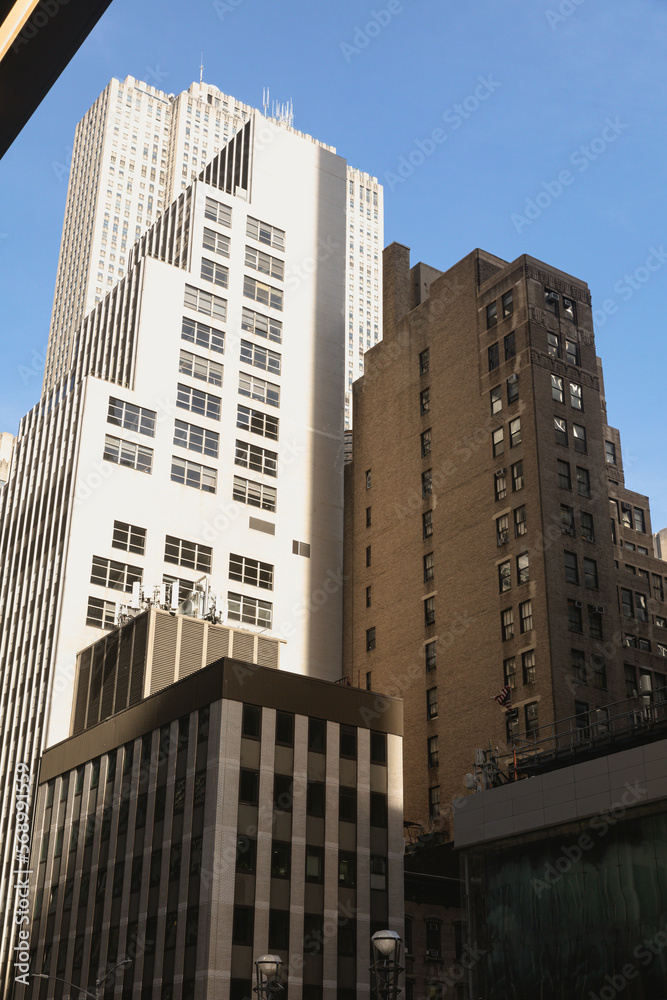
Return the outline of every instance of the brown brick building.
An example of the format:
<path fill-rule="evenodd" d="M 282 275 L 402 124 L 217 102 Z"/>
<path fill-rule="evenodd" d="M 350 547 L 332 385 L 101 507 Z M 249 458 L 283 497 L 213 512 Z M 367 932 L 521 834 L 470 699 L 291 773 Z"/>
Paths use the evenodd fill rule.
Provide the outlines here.
<path fill-rule="evenodd" d="M 353 459 L 346 471 L 345 671 L 353 683 L 404 698 L 405 819 L 448 834 L 453 798 L 466 794 L 465 774 L 473 769 L 475 747 L 505 747 L 557 719 L 582 732 L 610 705 L 638 691 L 638 674 L 651 673 L 653 689 L 664 686 L 667 663 L 667 563 L 653 557 L 648 498 L 625 490 L 618 431 L 608 427 L 600 363 L 596 356 L 589 289 L 584 282 L 525 255 L 510 263 L 477 249 L 444 273 L 419 263 L 411 269 L 408 248 L 392 243 L 384 258 L 384 339 L 367 355 L 366 374 L 355 385 Z M 513 687 L 514 723 L 493 698 L 506 684 Z"/>

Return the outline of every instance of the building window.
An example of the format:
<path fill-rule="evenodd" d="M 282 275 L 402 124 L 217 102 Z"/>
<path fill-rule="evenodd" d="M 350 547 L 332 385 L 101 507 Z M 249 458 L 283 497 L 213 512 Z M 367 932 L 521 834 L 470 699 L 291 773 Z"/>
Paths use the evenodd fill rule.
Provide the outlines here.
<path fill-rule="evenodd" d="M 372 553 L 372 549 L 371 545 L 367 545 L 365 552 L 365 559 L 366 567 L 370 567 L 371 565 Z"/>
<path fill-rule="evenodd" d="M 492 371 L 499 367 L 499 346 L 497 342 L 489 346 L 487 353 L 488 355 L 488 370 Z"/>
<path fill-rule="evenodd" d="M 205 205 L 205 218 L 223 226 L 231 227 L 231 208 L 206 196 Z"/>
<path fill-rule="evenodd" d="M 440 815 L 440 786 L 431 786 L 428 791 L 429 817 L 431 821 L 439 819 Z"/>
<path fill-rule="evenodd" d="M 514 532 L 516 538 L 524 535 L 527 533 L 526 512 L 526 508 L 524 504 L 514 510 Z"/>
<path fill-rule="evenodd" d="M 587 512 L 581 511 L 580 514 L 580 521 L 581 535 L 583 539 L 589 542 L 594 542 L 595 539 L 594 534 L 594 528 L 593 515 Z"/>
<path fill-rule="evenodd" d="M 366 488 L 367 490 L 371 488 L 371 471 L 370 469 L 366 471 L 365 476 L 365 482 Z"/>
<path fill-rule="evenodd" d="M 507 491 L 505 470 L 500 470 L 494 474 L 494 489 L 495 499 L 498 500 L 505 498 Z"/>
<path fill-rule="evenodd" d="M 497 304 L 495 301 L 486 306 L 486 313 L 487 329 L 488 329 L 497 324 Z"/>
<path fill-rule="evenodd" d="M 606 665 L 603 657 L 595 654 L 592 657 L 593 683 L 594 688 L 601 690 L 606 690 L 607 688 Z"/>
<path fill-rule="evenodd" d="M 557 444 L 568 446 L 567 424 L 566 420 L 559 417 L 554 417 L 554 426 L 555 440 Z"/>
<path fill-rule="evenodd" d="M 339 854 L 339 872 L 338 885 L 344 887 L 356 887 L 356 854 L 352 852 L 343 852 L 342 850 Z"/>
<path fill-rule="evenodd" d="M 191 344 L 195 344 L 199 347 L 203 347 L 206 351 L 216 351 L 220 354 L 224 354 L 225 346 L 225 336 L 222 330 L 216 330 L 209 326 L 196 320 L 184 316 L 181 328 L 181 340 L 186 340 Z"/>
<path fill-rule="evenodd" d="M 579 633 L 583 632 L 581 602 L 570 599 L 569 598 L 567 603 L 568 609 L 568 626 L 570 631 L 579 632 Z"/>
<path fill-rule="evenodd" d="M 108 461 L 129 468 L 151 474 L 152 470 L 153 450 L 106 434 L 103 458 Z"/>
<path fill-rule="evenodd" d="M 277 453 L 239 440 L 236 440 L 235 464 L 273 477 L 277 477 Z"/>
<path fill-rule="evenodd" d="M 512 490 L 515 492 L 520 490 L 524 487 L 523 466 L 523 461 L 519 461 L 511 466 L 512 485 Z"/>
<path fill-rule="evenodd" d="M 583 410 L 582 386 L 569 381 L 570 404 L 573 409 L 579 410 Z"/>
<path fill-rule="evenodd" d="M 272 256 L 258 249 L 246 245 L 245 254 L 245 265 L 277 280 L 284 280 L 284 262 L 280 259 Z"/>
<path fill-rule="evenodd" d="M 646 531 L 645 524 L 645 519 L 644 512 L 641 508 L 633 507 L 634 517 L 634 527 L 636 531 L 643 533 Z"/>
<path fill-rule="evenodd" d="M 637 619 L 644 622 L 648 622 L 648 615 L 647 600 L 646 596 L 640 593 L 635 593 L 635 612 Z"/>
<path fill-rule="evenodd" d="M 217 473 L 215 469 L 173 456 L 172 455 L 171 480 L 180 484 L 195 488 L 205 492 L 216 493 L 217 487 Z"/>
<path fill-rule="evenodd" d="M 573 678 L 576 683 L 587 684 L 587 673 L 585 651 L 572 648 L 571 651 L 571 659 Z"/>
<path fill-rule="evenodd" d="M 559 376 L 552 374 L 551 377 L 552 399 L 563 404 L 564 400 L 563 378 Z"/>
<path fill-rule="evenodd" d="M 238 403 L 236 426 L 245 431 L 266 437 L 272 440 L 278 440 L 279 421 L 277 417 L 272 415 L 261 412 L 242 405 Z"/>
<path fill-rule="evenodd" d="M 431 552 L 423 556 L 423 576 L 424 582 L 428 582 L 434 579 L 434 553 Z"/>
<path fill-rule="evenodd" d="M 606 463 L 616 465 L 616 451 L 615 444 L 610 441 L 605 441 L 605 453 Z"/>
<path fill-rule="evenodd" d="M 496 529 L 497 545 L 499 546 L 505 544 L 509 541 L 509 515 L 506 514 L 496 518 Z"/>
<path fill-rule="evenodd" d="M 356 759 L 357 753 L 357 730 L 355 726 L 347 725 L 341 725 L 340 730 L 340 738 L 339 751 L 341 757 L 352 759 Z"/>
<path fill-rule="evenodd" d="M 514 374 L 507 378 L 507 399 L 509 405 L 517 401 L 519 397 L 519 383 L 517 374 Z"/>
<path fill-rule="evenodd" d="M 578 561 L 576 553 L 565 551 L 564 554 L 564 560 L 565 578 L 566 582 L 578 585 L 579 584 Z"/>
<path fill-rule="evenodd" d="M 508 361 L 515 357 L 516 353 L 515 333 L 512 332 L 504 337 L 504 353 L 505 361 Z"/>
<path fill-rule="evenodd" d="M 502 454 L 504 450 L 504 430 L 502 427 L 492 431 L 492 444 L 493 456 L 496 457 Z"/>
<path fill-rule="evenodd" d="M 571 490 L 571 478 L 570 463 L 558 459 L 557 467 L 558 469 L 558 484 L 560 488 Z"/>
<path fill-rule="evenodd" d="M 438 714 L 437 697 L 437 687 L 432 687 L 426 691 L 427 703 L 427 720 L 431 720 L 436 718 Z"/>
<path fill-rule="evenodd" d="M 240 372 L 238 390 L 239 394 L 264 403 L 277 407 L 280 405 L 280 386 L 269 382 L 244 372 Z"/>
<path fill-rule="evenodd" d="M 322 883 L 324 875 L 324 850 L 320 847 L 306 845 L 305 881 L 312 883 Z"/>
<path fill-rule="evenodd" d="M 146 529 L 127 523 L 118 521 L 114 521 L 112 540 L 112 547 L 137 554 L 141 555 L 145 555 L 146 533 Z"/>
<path fill-rule="evenodd" d="M 261 345 L 253 344 L 242 339 L 240 349 L 240 363 L 247 364 L 259 368 L 275 376 L 281 375 L 281 355 Z"/>
<path fill-rule="evenodd" d="M 372 627 L 366 630 L 366 652 L 371 651 L 375 649 L 376 645 L 376 627 Z"/>
<path fill-rule="evenodd" d="M 357 819 L 357 797 L 356 788 L 339 786 L 339 821 L 356 823 Z"/>
<path fill-rule="evenodd" d="M 424 648 L 425 654 L 425 664 L 426 672 L 430 672 L 436 669 L 436 648 L 437 642 L 434 640 L 425 644 Z"/>
<path fill-rule="evenodd" d="M 325 720 L 314 718 L 309 718 L 308 743 L 308 750 L 312 752 L 324 753 L 326 750 L 326 740 L 327 724 Z"/>
<path fill-rule="evenodd" d="M 230 620 L 242 622 L 246 624 L 259 625 L 267 629 L 272 629 L 272 615 L 273 605 L 268 602 L 243 595 L 228 592 L 228 616 Z"/>
<path fill-rule="evenodd" d="M 257 280 L 246 275 L 244 276 L 243 291 L 244 296 L 261 304 L 282 311 L 283 307 L 283 291 L 280 289 Z"/>
<path fill-rule="evenodd" d="M 552 357 L 561 358 L 561 348 L 559 335 L 552 333 L 548 333 L 547 338 L 548 354 Z"/>
<path fill-rule="evenodd" d="M 508 560 L 498 565 L 499 585 L 499 592 L 503 593 L 511 589 L 511 562 Z"/>
<path fill-rule="evenodd" d="M 573 430 L 574 450 L 583 453 L 587 453 L 586 431 L 584 427 L 577 424 L 572 424 Z"/>
<path fill-rule="evenodd" d="M 275 488 L 241 478 L 235 476 L 233 480 L 233 500 L 265 510 L 275 512 L 277 493 Z"/>
<path fill-rule="evenodd" d="M 143 571 L 140 567 L 125 564 L 101 557 L 93 556 L 90 582 L 102 587 L 131 593 L 134 582 L 141 583 Z"/>
<path fill-rule="evenodd" d="M 285 247 L 285 233 L 284 231 L 252 217 L 247 217 L 246 235 L 250 238 L 279 250 L 284 251 Z"/>
<path fill-rule="evenodd" d="M 566 359 L 569 364 L 577 366 L 579 365 L 579 346 L 577 342 L 566 338 L 565 342 L 566 348 Z"/>
<path fill-rule="evenodd" d="M 573 300 L 567 297 L 563 296 L 562 301 L 562 308 L 563 316 L 571 322 L 576 322 L 575 304 Z"/>
<path fill-rule="evenodd" d="M 427 738 L 427 751 L 428 767 L 431 768 L 439 766 L 438 735 Z"/>
<path fill-rule="evenodd" d="M 502 295 L 502 313 L 503 319 L 509 317 L 513 312 L 513 292 L 510 290 Z"/>
<path fill-rule="evenodd" d="M 590 487 L 590 477 L 587 469 L 580 467 L 576 467 L 577 490 L 579 495 L 590 498 L 591 494 Z"/>
<path fill-rule="evenodd" d="M 421 416 L 430 411 L 430 388 L 426 388 L 420 392 L 420 410 Z"/>
<path fill-rule="evenodd" d="M 89 596 L 88 601 L 86 620 L 86 625 L 98 628 L 114 628 L 116 623 L 115 619 L 116 613 L 116 607 L 115 603 L 99 599 Z"/>
<path fill-rule="evenodd" d="M 156 412 L 110 396 L 108 410 L 108 422 L 131 431 L 151 437 L 155 436 Z"/>
<path fill-rule="evenodd" d="M 561 522 L 561 529 L 564 534 L 575 536 L 574 509 L 569 506 L 561 504 L 560 506 Z"/>
<path fill-rule="evenodd" d="M 220 420 L 221 404 L 221 398 L 195 388 L 183 385 L 179 383 L 177 387 L 177 393 L 176 406 L 215 420 Z"/>
<path fill-rule="evenodd" d="M 425 628 L 435 624 L 435 597 L 428 597 L 424 602 L 424 618 Z"/>
<path fill-rule="evenodd" d="M 503 660 L 503 672 L 505 685 L 512 689 L 516 689 L 516 670 L 515 657 L 510 657 Z"/>
<path fill-rule="evenodd" d="M 369 811 L 370 825 L 386 829 L 388 821 L 388 802 L 386 794 L 370 791 Z"/>
<path fill-rule="evenodd" d="M 387 741 L 386 734 L 378 732 L 371 732 L 370 743 L 370 755 L 371 763 L 383 765 L 387 764 Z M 367 689 L 372 690 L 369 686 Z"/>
<path fill-rule="evenodd" d="M 517 418 L 509 422 L 510 448 L 518 446 L 521 442 L 521 427 L 520 418 Z"/>
<path fill-rule="evenodd" d="M 656 600 L 664 601 L 664 595 L 663 580 L 661 576 L 657 574 L 652 574 L 652 581 L 653 595 Z"/>
<path fill-rule="evenodd" d="M 620 589 L 621 605 L 622 615 L 627 618 L 634 618 L 634 608 L 633 595 L 632 591 L 622 588 Z"/>
<path fill-rule="evenodd" d="M 529 582 L 530 577 L 529 570 L 529 557 L 527 552 L 517 556 L 517 583 L 520 585 Z"/>
<path fill-rule="evenodd" d="M 535 672 L 535 650 L 529 650 L 522 653 L 522 664 L 523 684 L 528 685 L 534 683 L 536 679 Z"/>
<path fill-rule="evenodd" d="M 195 286 L 185 285 L 184 306 L 188 308 L 224 322 L 226 320 L 227 308 L 227 300 L 203 290 L 193 287 Z"/>
<path fill-rule="evenodd" d="M 433 518 L 432 520 L 433 510 L 429 510 L 422 513 L 422 532 L 424 540 L 432 537 L 433 533 Z"/>
<path fill-rule="evenodd" d="M 213 457 L 218 459 L 219 443 L 219 433 L 179 420 L 175 420 L 173 444 L 180 447 Z"/>
<path fill-rule="evenodd" d="M 308 780 L 307 785 L 306 808 L 306 814 L 310 816 L 319 817 L 324 817 L 325 813 L 325 786 L 324 782 Z"/>
<path fill-rule="evenodd" d="M 366 508 L 366 527 L 368 528 L 370 527 L 372 522 L 371 508 L 370 506 Z"/>
<path fill-rule="evenodd" d="M 532 702 L 525 705 L 525 730 L 527 734 L 536 731 L 538 728 L 538 702 Z"/>
<path fill-rule="evenodd" d="M 431 453 L 431 429 L 428 429 L 421 433 L 421 457 L 423 458 L 427 456 Z"/>
<path fill-rule="evenodd" d="M 588 558 L 584 558 L 584 576 L 586 589 L 598 589 L 598 577 L 597 564 L 596 560 Z"/>
<path fill-rule="evenodd" d="M 427 348 L 419 353 L 419 370 L 421 376 L 429 372 L 430 368 L 430 350 L 431 349 Z"/>
<path fill-rule="evenodd" d="M 230 255 L 230 238 L 205 227 L 203 230 L 203 241 L 202 245 L 205 250 L 215 253 L 228 258 Z"/>
<path fill-rule="evenodd" d="M 366 607 L 371 607 L 371 586 L 367 586 L 366 589 Z"/>
<path fill-rule="evenodd" d="M 241 326 L 242 330 L 265 338 L 270 341 L 277 343 L 282 343 L 282 322 L 275 318 L 266 316 L 243 306 Z"/>
<path fill-rule="evenodd" d="M 426 498 L 432 494 L 432 470 L 428 469 L 421 474 L 422 492 L 422 498 Z"/>
<path fill-rule="evenodd" d="M 509 608 L 502 611 L 501 614 L 501 620 L 502 640 L 506 641 L 513 638 L 514 634 L 513 609 Z"/>
<path fill-rule="evenodd" d="M 528 600 L 519 604 L 520 627 L 520 631 L 522 634 L 532 630 L 533 626 L 532 615 L 532 604 L 531 600 Z"/>
<path fill-rule="evenodd" d="M 187 567 L 210 575 L 212 564 L 212 548 L 167 535 L 166 537 L 164 558 L 165 562 Z"/>
<path fill-rule="evenodd" d="M 202 257 L 201 264 L 201 270 L 200 277 L 223 288 L 228 288 L 229 274 L 228 268 L 214 261 Z"/>
<path fill-rule="evenodd" d="M 490 390 L 490 394 L 491 414 L 493 415 L 502 410 L 502 386 L 497 386 Z"/>
<path fill-rule="evenodd" d="M 229 577 L 234 580 L 269 590 L 273 590 L 273 581 L 274 569 L 273 565 L 238 555 L 230 553 L 229 566 Z"/>

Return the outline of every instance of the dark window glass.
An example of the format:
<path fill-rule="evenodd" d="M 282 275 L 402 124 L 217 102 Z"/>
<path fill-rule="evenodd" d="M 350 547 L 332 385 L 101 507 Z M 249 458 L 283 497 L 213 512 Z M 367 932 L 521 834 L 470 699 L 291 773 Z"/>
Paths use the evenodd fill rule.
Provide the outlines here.
<path fill-rule="evenodd" d="M 325 813 L 325 786 L 323 782 L 315 781 L 308 781 L 307 786 L 307 803 L 306 807 L 307 815 L 318 817 L 323 817 Z"/>
<path fill-rule="evenodd" d="M 339 854 L 339 886 L 352 887 L 356 887 L 356 854 L 352 852 L 343 852 L 342 850 Z"/>
<path fill-rule="evenodd" d="M 254 912 L 252 907 L 242 906 L 235 906 L 234 911 L 232 937 L 232 943 L 239 945 L 247 945 L 252 946 L 253 942 L 253 922 Z"/>
<path fill-rule="evenodd" d="M 290 869 L 291 847 L 290 843 L 285 842 L 273 841 L 272 845 L 271 862 L 271 877 L 289 879 L 290 875 Z"/>
<path fill-rule="evenodd" d="M 326 749 L 326 721 L 321 719 L 313 718 L 309 718 L 308 745 L 308 749 L 314 752 L 325 753 Z"/>
<path fill-rule="evenodd" d="M 289 911 L 269 909 L 269 922 L 268 943 L 269 949 L 274 950 L 282 951 L 289 949 L 289 935 L 290 915 Z"/>
<path fill-rule="evenodd" d="M 236 868 L 237 872 L 250 873 L 254 873 L 256 862 L 256 839 L 241 835 L 237 839 Z"/>
<path fill-rule="evenodd" d="M 371 732 L 370 743 L 370 754 L 372 763 L 382 764 L 386 764 L 387 758 L 387 739 L 385 733 Z"/>
<path fill-rule="evenodd" d="M 357 748 L 356 750 L 357 732 L 356 727 L 352 726 L 341 725 L 340 730 L 340 756 L 353 759 L 356 759 Z"/>
<path fill-rule="evenodd" d="M 291 812 L 293 799 L 292 782 L 292 778 L 285 775 L 276 774 L 274 777 L 274 809 L 281 812 Z"/>
<path fill-rule="evenodd" d="M 256 805 L 258 801 L 258 796 L 259 776 L 257 771 L 242 768 L 240 769 L 239 790 L 239 801 L 248 804 Z"/>
<path fill-rule="evenodd" d="M 372 826 L 382 827 L 387 828 L 387 795 L 377 792 L 370 792 L 370 822 Z"/>
<path fill-rule="evenodd" d="M 356 823 L 357 800 L 356 789 L 342 786 L 339 789 L 339 817 L 341 821 Z"/>
<path fill-rule="evenodd" d="M 261 726 L 261 708 L 258 706 L 243 704 L 242 735 L 249 738 L 259 739 Z"/>
<path fill-rule="evenodd" d="M 323 848 L 306 845 L 306 855 L 305 878 L 306 882 L 311 882 L 320 883 L 323 881 L 324 859 L 324 853 Z"/>

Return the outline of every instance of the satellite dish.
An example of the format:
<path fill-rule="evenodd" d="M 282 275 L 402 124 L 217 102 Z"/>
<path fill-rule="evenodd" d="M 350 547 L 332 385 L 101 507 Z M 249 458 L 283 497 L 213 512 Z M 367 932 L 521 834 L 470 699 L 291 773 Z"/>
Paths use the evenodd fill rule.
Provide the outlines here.
<path fill-rule="evenodd" d="M 196 617 L 197 615 L 199 602 L 194 595 L 189 597 L 178 605 L 178 613 L 184 615 Z"/>

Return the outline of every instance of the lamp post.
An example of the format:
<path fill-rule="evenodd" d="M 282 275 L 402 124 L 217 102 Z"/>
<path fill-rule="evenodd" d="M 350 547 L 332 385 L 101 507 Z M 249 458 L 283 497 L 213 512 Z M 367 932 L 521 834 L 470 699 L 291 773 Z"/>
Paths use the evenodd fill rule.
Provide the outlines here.
<path fill-rule="evenodd" d="M 396 1000 L 400 991 L 398 984 L 398 978 L 403 969 L 400 963 L 401 938 L 397 932 L 389 930 L 380 930 L 373 934 L 371 941 L 373 949 L 373 965 L 370 970 L 375 976 L 375 995 L 378 1000 Z"/>
<path fill-rule="evenodd" d="M 102 1000 L 103 992 L 103 988 L 106 981 L 118 968 L 132 963 L 132 959 L 128 958 L 120 962 L 113 968 L 101 979 L 95 981 L 95 993 L 61 978 L 42 973 L 38 974 L 33 974 L 33 978 L 39 978 L 61 982 L 78 991 L 85 996 L 92 998 L 92 1000 Z"/>
<path fill-rule="evenodd" d="M 257 984 L 252 990 L 257 993 L 258 1000 L 270 1000 L 284 989 L 279 980 L 283 964 L 279 956 L 268 954 L 257 959 L 255 963 Z"/>

